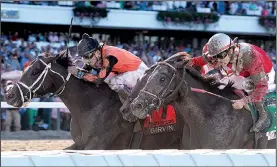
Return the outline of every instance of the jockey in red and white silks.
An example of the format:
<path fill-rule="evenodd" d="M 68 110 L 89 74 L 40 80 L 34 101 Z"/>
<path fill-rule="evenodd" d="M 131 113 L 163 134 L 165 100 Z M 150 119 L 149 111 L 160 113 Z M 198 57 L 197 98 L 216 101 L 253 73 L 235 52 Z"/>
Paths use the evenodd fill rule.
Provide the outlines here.
<path fill-rule="evenodd" d="M 254 45 L 247 43 L 236 43 L 227 35 L 222 33 L 218 33 L 211 37 L 208 42 L 203 49 L 203 54 L 202 56 L 189 59 L 189 65 L 198 66 L 202 67 L 202 74 L 206 74 L 214 69 L 219 69 L 221 74 L 221 82 L 226 83 L 230 80 L 234 81 L 234 86 L 238 89 L 246 89 L 250 96 L 246 96 L 239 100 L 233 100 L 234 103 L 233 106 L 236 109 L 240 109 L 246 104 L 250 102 L 254 102 L 255 103 L 260 115 L 259 119 L 256 124 L 251 130 L 259 131 L 264 124 L 269 123 L 266 118 L 267 118 L 267 114 L 265 111 L 261 102 L 263 97 L 267 92 L 268 88 L 275 89 L 274 79 L 275 73 L 272 63 L 269 57 L 264 50 Z M 249 90 L 248 85 L 243 83 L 250 83 L 253 82 L 253 90 Z M 251 82 L 244 82 L 249 81 Z"/>

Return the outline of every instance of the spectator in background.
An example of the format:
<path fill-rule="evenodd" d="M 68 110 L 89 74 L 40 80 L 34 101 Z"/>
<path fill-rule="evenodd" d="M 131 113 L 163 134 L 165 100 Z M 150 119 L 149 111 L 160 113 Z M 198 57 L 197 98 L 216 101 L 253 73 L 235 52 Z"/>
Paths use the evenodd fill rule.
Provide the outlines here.
<path fill-rule="evenodd" d="M 21 129 L 21 116 L 19 112 L 19 109 L 17 108 L 8 108 L 10 109 L 6 109 L 6 117 L 4 127 L 5 125 L 5 130 L 6 132 L 10 132 L 11 131 L 12 123 L 13 121 L 14 125 L 14 130 L 16 131 L 20 131 Z M 11 81 L 7 81 L 5 85 L 5 93 L 11 88 L 13 87 L 13 82 Z"/>
<path fill-rule="evenodd" d="M 18 32 L 15 32 L 11 39 L 13 40 L 11 41 L 16 41 L 18 38 Z"/>
<path fill-rule="evenodd" d="M 191 54 L 192 51 L 191 46 L 189 43 L 184 50 L 186 52 L 189 54 Z"/>
<path fill-rule="evenodd" d="M 268 16 L 268 11 L 267 7 L 264 7 L 262 11 L 261 16 L 266 17 L 264 16 Z"/>
<path fill-rule="evenodd" d="M 52 123 L 52 127 L 50 127 L 54 130 L 57 130 L 57 125 L 58 111 L 59 111 L 61 115 L 60 114 L 60 119 L 61 125 L 62 123 L 61 129 L 64 130 L 68 131 L 69 129 L 69 124 L 67 124 L 70 122 L 70 117 L 69 115 L 70 113 L 68 109 L 61 108 L 59 109 L 55 108 L 53 109 L 52 110 L 51 117 Z M 62 102 L 60 98 L 56 97 L 54 97 L 53 100 L 55 102 Z M 67 123 L 65 122 L 69 122 Z"/>
<path fill-rule="evenodd" d="M 235 2 L 238 6 L 237 12 L 233 13 L 234 9 L 230 11 L 231 6 L 231 2 L 225 1 L 221 1 L 217 2 L 213 1 L 208 2 L 208 1 L 197 2 L 183 1 L 168 1 L 164 2 L 156 1 L 116 1 L 112 3 L 119 3 L 118 8 L 122 9 L 135 10 L 155 10 L 160 9 L 170 11 L 179 10 L 196 11 L 194 7 L 201 8 L 211 8 L 211 11 L 215 13 L 225 14 L 229 13 L 235 15 L 246 15 L 247 10 L 257 11 L 261 11 L 264 6 L 269 6 L 268 11 L 271 16 L 276 14 L 275 6 L 275 2 L 258 1 L 250 2 Z M 112 2 L 106 1 L 94 1 L 90 2 L 86 1 L 79 1 L 77 2 L 72 2 L 73 6 L 78 7 L 89 7 L 106 8 L 107 6 L 106 4 Z M 52 6 L 56 6 L 60 4 L 55 1 L 43 1 L 39 2 L 33 1 L 28 2 L 22 1 L 15 1 L 19 4 L 38 5 Z M 10 2 L 4 1 L 5 4 Z M 16 2 L 10 1 L 14 4 Z M 257 16 L 258 14 L 261 12 L 257 12 Z M 110 5 L 113 6 L 115 5 Z"/>
<path fill-rule="evenodd" d="M 213 2 L 212 7 L 212 12 L 216 12 L 217 14 L 218 10 L 218 6 L 217 2 Z"/>
<path fill-rule="evenodd" d="M 238 7 L 238 3 L 236 2 L 231 2 L 229 12 L 231 15 L 235 15 L 237 13 Z"/>
<path fill-rule="evenodd" d="M 9 61 L 10 66 L 9 67 L 9 71 L 19 70 L 17 71 L 21 70 L 20 64 L 18 58 L 18 54 L 17 50 L 15 51 L 14 52 L 11 56 L 10 61 L 9 59 L 10 63 Z"/>
<path fill-rule="evenodd" d="M 258 10 L 258 7 L 256 3 L 255 2 L 251 2 L 249 5 L 249 10 L 256 11 L 254 10 Z"/>
<path fill-rule="evenodd" d="M 274 16 L 275 15 L 276 17 L 276 2 L 275 1 L 273 2 L 272 3 L 271 15 Z"/>
<path fill-rule="evenodd" d="M 153 62 L 154 64 L 158 62 L 162 59 L 161 54 L 161 52 L 159 51 L 153 56 L 152 60 L 153 58 Z"/>

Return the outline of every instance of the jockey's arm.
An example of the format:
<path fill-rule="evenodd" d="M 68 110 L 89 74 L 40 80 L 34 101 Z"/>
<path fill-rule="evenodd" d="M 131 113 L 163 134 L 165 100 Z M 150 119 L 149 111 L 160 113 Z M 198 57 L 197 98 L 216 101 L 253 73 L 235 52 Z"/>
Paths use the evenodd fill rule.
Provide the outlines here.
<path fill-rule="evenodd" d="M 191 66 L 199 66 L 201 69 L 205 64 L 206 66 L 207 62 L 203 57 L 204 56 L 199 56 L 191 58 L 190 57 L 188 53 L 184 52 L 179 52 L 174 55 L 172 56 L 178 55 L 182 55 L 185 57 L 183 58 L 189 61 L 187 64 Z"/>
<path fill-rule="evenodd" d="M 117 59 L 113 56 L 108 56 L 108 57 L 103 59 L 103 63 L 102 67 L 97 75 L 96 75 L 89 73 L 85 73 L 83 77 L 83 79 L 89 82 L 98 83 L 100 83 L 105 80 L 105 78 L 109 75 L 112 70 L 113 66 L 117 63 Z"/>
<path fill-rule="evenodd" d="M 250 96 L 245 97 L 246 102 L 261 102 L 268 89 L 268 84 L 266 76 L 266 74 L 263 67 L 262 60 L 256 55 L 252 55 L 254 56 L 250 56 L 252 60 L 251 60 L 249 64 L 245 70 L 250 74 L 249 78 L 252 80 L 255 86 L 254 90 L 248 95 Z M 245 61 L 245 64 L 250 61 L 245 60 L 247 61 L 243 60 Z M 248 55 L 245 59 L 249 59 Z"/>
<path fill-rule="evenodd" d="M 198 66 L 202 68 L 203 66 L 207 64 L 208 63 L 204 60 L 203 56 L 197 56 L 199 57 L 194 57 L 189 60 L 192 62 L 190 62 L 192 66 Z"/>

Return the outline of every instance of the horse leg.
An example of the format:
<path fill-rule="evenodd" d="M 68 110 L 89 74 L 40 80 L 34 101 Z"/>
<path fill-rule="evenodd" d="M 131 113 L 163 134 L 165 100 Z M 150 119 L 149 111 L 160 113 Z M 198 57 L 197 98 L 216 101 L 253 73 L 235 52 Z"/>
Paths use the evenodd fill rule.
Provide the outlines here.
<path fill-rule="evenodd" d="M 268 140 L 266 135 L 264 134 L 262 134 L 262 137 L 256 142 L 258 142 L 257 149 L 266 149 L 267 148 Z"/>
<path fill-rule="evenodd" d="M 82 138 L 82 133 L 78 120 L 76 118 L 72 117 L 70 123 L 71 130 L 70 131 L 72 138 L 74 142 L 75 143 L 70 146 L 64 149 L 67 150 L 83 150 L 84 148 L 83 144 L 82 143 L 81 136 Z"/>
<path fill-rule="evenodd" d="M 269 140 L 267 145 L 267 149 L 276 149 L 276 139 L 272 139 L 274 140 Z"/>
<path fill-rule="evenodd" d="M 84 114 L 84 116 L 86 115 L 85 120 L 84 118 L 82 123 L 80 121 L 83 134 L 82 132 L 82 140 L 84 144 L 84 150 L 104 150 L 111 149 L 113 144 L 116 140 L 122 129 L 123 128 L 119 125 L 115 124 L 103 125 L 100 117 L 99 120 L 96 120 L 100 122 L 96 122 L 91 120 L 94 118 L 90 118 L 88 115 Z M 118 118 L 113 118 L 116 119 L 120 119 Z M 116 120 L 113 121 L 117 122 Z"/>
<path fill-rule="evenodd" d="M 111 146 L 112 143 L 111 140 L 106 138 L 108 136 L 103 135 L 100 135 L 92 137 L 90 139 L 85 146 L 84 150 L 108 150 Z"/>

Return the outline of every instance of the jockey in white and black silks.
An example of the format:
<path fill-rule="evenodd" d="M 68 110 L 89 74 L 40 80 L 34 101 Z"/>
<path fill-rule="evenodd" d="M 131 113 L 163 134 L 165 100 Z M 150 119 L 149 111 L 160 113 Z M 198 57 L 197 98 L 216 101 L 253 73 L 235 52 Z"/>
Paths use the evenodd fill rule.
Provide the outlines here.
<path fill-rule="evenodd" d="M 117 92 L 123 93 L 125 97 L 129 95 L 132 88 L 136 85 L 137 81 L 144 73 L 148 68 L 140 58 L 126 50 L 104 44 L 99 44 L 99 42 L 85 33 L 82 37 L 77 46 L 77 50 L 78 56 L 82 57 L 86 65 L 98 70 L 97 74 L 92 71 L 87 72 L 74 66 L 69 67 L 69 72 L 79 78 L 89 82 L 98 83 L 103 81 L 107 83 L 111 89 Z"/>
<path fill-rule="evenodd" d="M 247 91 L 249 95 L 242 98 L 238 100 L 233 100 L 233 107 L 236 109 L 241 109 L 244 105 L 249 103 L 254 102 L 259 112 L 259 118 L 255 125 L 253 126 L 252 130 L 257 132 L 262 128 L 264 124 L 268 125 L 269 123 L 266 118 L 267 118 L 267 112 L 263 109 L 262 99 L 267 92 L 269 87 L 270 91 L 271 90 L 276 88 L 274 82 L 275 76 L 275 72 L 270 58 L 264 50 L 254 45 L 247 43 L 235 43 L 227 34 L 219 33 L 212 36 L 204 47 L 202 56 L 191 58 L 185 58 L 189 60 L 189 65 L 202 67 L 202 74 L 204 75 L 210 72 L 214 69 L 218 69 L 222 75 L 220 81 L 227 84 L 230 80 L 234 82 L 234 87 L 238 89 L 243 89 Z M 253 83 L 253 89 L 249 90 L 246 86 L 245 81 L 249 81 Z"/>

